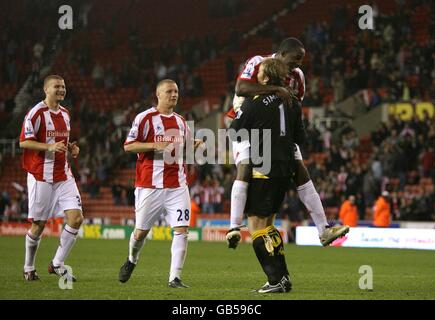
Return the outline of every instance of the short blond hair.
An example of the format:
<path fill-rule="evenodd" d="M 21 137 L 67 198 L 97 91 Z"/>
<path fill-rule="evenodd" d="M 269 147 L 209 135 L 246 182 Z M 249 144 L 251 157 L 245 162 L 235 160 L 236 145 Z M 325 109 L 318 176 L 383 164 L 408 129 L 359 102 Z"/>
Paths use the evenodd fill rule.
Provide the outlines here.
<path fill-rule="evenodd" d="M 162 86 L 165 84 L 170 83 L 176 84 L 177 83 L 173 80 L 171 79 L 164 79 L 160 81 L 159 81 L 156 87 L 156 91 Z"/>
<path fill-rule="evenodd" d="M 57 75 L 50 75 L 44 78 L 44 85 L 43 83 L 44 88 L 45 88 L 49 81 L 52 80 L 60 80 L 64 81 L 64 80 L 61 76 Z"/>

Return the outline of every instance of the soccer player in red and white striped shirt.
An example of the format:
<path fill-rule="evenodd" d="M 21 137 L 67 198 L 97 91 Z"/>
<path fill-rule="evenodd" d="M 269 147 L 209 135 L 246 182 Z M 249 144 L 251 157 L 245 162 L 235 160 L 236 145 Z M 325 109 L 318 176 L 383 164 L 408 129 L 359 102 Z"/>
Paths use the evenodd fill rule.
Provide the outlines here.
<path fill-rule="evenodd" d="M 180 288 L 186 288 L 181 279 L 181 274 L 187 251 L 187 236 L 190 219 L 191 205 L 189 192 L 186 180 L 186 169 L 182 159 L 172 158 L 176 150 L 182 150 L 185 146 L 187 140 L 191 139 L 189 129 L 184 118 L 173 111 L 178 101 L 178 86 L 173 80 L 165 79 L 158 83 L 156 91 L 158 102 L 157 106 L 149 109 L 137 115 L 125 142 L 124 151 L 137 153 L 135 192 L 135 208 L 136 224 L 129 243 L 129 257 L 120 270 L 118 279 L 122 282 L 128 281 L 138 261 L 139 253 L 144 244 L 146 237 L 156 220 L 164 213 L 167 221 L 173 230 L 173 237 L 171 251 L 172 256 L 169 279 L 169 287 Z M 194 148 L 201 143 L 196 140 Z"/>
<path fill-rule="evenodd" d="M 67 275 L 72 280 L 76 280 L 64 267 L 64 263 L 74 244 L 81 224 L 83 220 L 81 198 L 67 159 L 67 154 L 71 153 L 74 158 L 79 155 L 79 147 L 74 143 L 69 143 L 70 125 L 70 116 L 68 110 L 60 105 L 66 94 L 66 86 L 63 78 L 56 75 L 49 75 L 44 81 L 45 99 L 33 107 L 25 117 L 20 137 L 20 147 L 24 149 L 23 160 L 23 167 L 27 173 L 27 180 L 29 204 L 29 219 L 33 222 L 26 236 L 26 250 L 24 270 L 24 278 L 29 281 L 39 279 L 35 269 L 35 258 L 45 224 L 49 217 L 66 215 L 66 225 L 60 237 L 60 244 L 54 257 L 49 266 L 49 273 L 54 273 L 60 276 Z"/>
<path fill-rule="evenodd" d="M 287 38 L 280 43 L 277 53 L 267 56 L 256 56 L 247 61 L 244 68 L 238 77 L 235 90 L 236 94 L 233 102 L 235 111 L 240 107 L 245 96 L 254 96 L 260 94 L 275 93 L 284 100 L 291 101 L 291 95 L 302 103 L 305 92 L 305 77 L 300 67 L 306 53 L 303 45 L 297 38 Z M 297 144 L 295 144 L 295 159 L 297 164 L 295 180 L 299 197 L 309 212 L 318 230 L 320 240 L 322 245 L 329 245 L 332 241 L 348 232 L 350 227 L 329 227 L 320 198 L 310 177 Z M 243 213 L 247 198 L 248 182 L 251 175 L 249 166 L 240 163 L 249 157 L 249 144 L 235 144 L 233 148 L 237 169 L 237 176 L 232 188 L 231 201 L 231 215 L 230 229 L 227 234 L 229 248 L 236 248 L 241 238 L 240 234 L 243 218 Z M 259 83 L 258 78 L 261 64 L 267 57 L 280 59 L 289 67 L 289 73 L 286 79 L 287 88 Z M 235 112 L 229 111 L 228 117 L 235 117 Z"/>

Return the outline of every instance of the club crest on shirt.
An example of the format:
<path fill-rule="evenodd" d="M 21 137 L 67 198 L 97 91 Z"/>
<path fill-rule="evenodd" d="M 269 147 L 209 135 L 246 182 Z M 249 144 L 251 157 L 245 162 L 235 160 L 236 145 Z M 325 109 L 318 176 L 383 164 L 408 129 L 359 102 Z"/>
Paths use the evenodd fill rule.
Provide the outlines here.
<path fill-rule="evenodd" d="M 29 118 L 26 122 L 25 126 L 24 131 L 25 136 L 33 135 L 34 133 L 33 127 L 32 123 L 30 119 Z"/>
<path fill-rule="evenodd" d="M 134 128 L 132 128 L 129 133 L 128 136 L 129 139 L 137 139 L 138 135 L 138 130 Z"/>
<path fill-rule="evenodd" d="M 33 134 L 33 129 L 31 128 L 26 127 L 25 130 L 25 136 L 32 136 Z"/>
<path fill-rule="evenodd" d="M 242 72 L 242 77 L 248 78 L 246 77 L 252 77 L 253 74 L 255 69 L 252 65 L 247 65 L 245 69 L 243 73 Z"/>

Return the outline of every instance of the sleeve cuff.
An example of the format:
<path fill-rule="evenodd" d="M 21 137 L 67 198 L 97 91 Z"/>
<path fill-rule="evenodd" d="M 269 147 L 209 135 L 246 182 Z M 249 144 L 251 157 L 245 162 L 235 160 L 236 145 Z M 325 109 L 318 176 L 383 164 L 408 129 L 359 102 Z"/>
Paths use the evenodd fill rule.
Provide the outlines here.
<path fill-rule="evenodd" d="M 241 80 L 246 81 L 256 82 L 255 79 L 251 78 L 247 78 L 239 76 L 237 79 L 237 80 Z"/>
<path fill-rule="evenodd" d="M 37 138 L 35 136 L 31 136 L 33 137 L 30 137 L 22 139 L 20 138 L 19 142 L 30 141 L 37 141 Z"/>

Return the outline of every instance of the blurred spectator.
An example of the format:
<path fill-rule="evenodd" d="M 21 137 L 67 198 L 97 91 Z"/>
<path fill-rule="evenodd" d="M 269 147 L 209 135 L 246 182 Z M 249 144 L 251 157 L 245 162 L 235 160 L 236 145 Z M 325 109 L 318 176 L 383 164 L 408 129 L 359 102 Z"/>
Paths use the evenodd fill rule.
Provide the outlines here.
<path fill-rule="evenodd" d="M 297 225 L 300 225 L 304 218 L 303 213 L 302 205 L 295 191 L 291 189 L 286 195 L 283 203 L 280 210 L 279 215 L 281 219 L 287 220 L 287 227 L 289 242 L 294 242 L 296 233 L 295 231 Z"/>
<path fill-rule="evenodd" d="M 233 174 L 229 173 L 226 173 L 224 177 L 223 185 L 224 189 L 224 193 L 223 196 L 225 200 L 230 200 L 231 198 L 231 192 L 234 179 Z"/>
<path fill-rule="evenodd" d="M 44 47 L 42 43 L 40 42 L 36 42 L 33 48 L 33 52 L 34 58 L 42 63 L 43 54 L 44 50 Z"/>
<path fill-rule="evenodd" d="M 359 220 L 363 220 L 365 219 L 366 207 L 363 195 L 362 196 L 361 192 L 358 192 L 356 196 L 356 198 L 355 202 L 358 212 L 358 214 Z"/>
<path fill-rule="evenodd" d="M 104 74 L 104 86 L 107 90 L 108 92 L 113 94 L 115 92 L 116 88 L 116 77 L 113 70 L 111 65 L 109 64 L 106 68 Z"/>
<path fill-rule="evenodd" d="M 7 216 L 6 215 L 6 209 L 11 205 L 9 195 L 6 191 L 3 191 L 0 195 L 0 221 L 5 221 Z"/>
<path fill-rule="evenodd" d="M 22 209 L 21 202 L 21 197 L 19 193 L 18 193 L 13 197 L 10 202 L 6 207 L 4 213 L 4 221 L 20 221 L 26 218 L 27 216 L 27 212 L 22 212 L 21 209 Z"/>
<path fill-rule="evenodd" d="M 190 188 L 190 193 L 191 199 L 193 199 L 197 205 L 199 205 L 201 208 L 201 196 L 202 186 L 201 186 L 199 181 L 197 179 Z"/>
<path fill-rule="evenodd" d="M 125 193 L 126 204 L 129 206 L 134 206 L 135 202 L 135 196 L 134 191 L 135 193 L 134 180 L 132 179 L 130 179 L 126 187 L 124 187 Z"/>
<path fill-rule="evenodd" d="M 100 183 L 97 178 L 97 175 L 94 171 L 89 178 L 88 181 L 88 191 L 91 197 L 91 198 L 95 198 L 99 197 L 100 193 Z"/>
<path fill-rule="evenodd" d="M 100 88 L 102 88 L 104 84 L 104 78 L 105 74 L 103 66 L 98 62 L 97 62 L 94 67 L 92 73 L 92 78 L 94 82 L 95 87 Z"/>
<path fill-rule="evenodd" d="M 375 155 L 371 166 L 371 170 L 373 174 L 373 178 L 378 182 L 381 180 L 382 176 L 382 165 L 377 156 Z"/>
<path fill-rule="evenodd" d="M 433 173 L 435 162 L 433 147 L 428 147 L 423 148 L 425 149 L 420 153 L 419 159 L 420 163 L 421 173 L 422 176 L 427 177 L 431 176 L 431 173 Z"/>
<path fill-rule="evenodd" d="M 347 225 L 351 227 L 356 227 L 358 223 L 358 212 L 357 207 L 355 203 L 356 199 L 354 195 L 350 195 L 348 199 L 342 204 L 339 213 L 339 218 L 340 220 L 343 225 Z"/>
<path fill-rule="evenodd" d="M 345 87 L 345 83 L 342 76 L 337 72 L 335 72 L 333 77 L 331 81 L 331 85 L 334 93 L 334 102 L 336 103 L 341 102 L 344 98 Z"/>
<path fill-rule="evenodd" d="M 213 204 L 214 212 L 219 213 L 221 213 L 223 210 L 223 196 L 225 191 L 223 187 L 220 184 L 218 180 L 214 180 L 213 183 Z"/>
<path fill-rule="evenodd" d="M 381 196 L 377 200 L 373 209 L 374 213 L 373 218 L 373 225 L 377 227 L 389 227 L 391 222 L 391 210 L 389 200 L 389 192 L 387 191 L 383 191 Z"/>
<path fill-rule="evenodd" d="M 207 176 L 206 180 L 203 183 L 201 187 L 201 203 L 202 213 L 214 213 L 213 196 L 213 188 L 211 184 L 211 177 Z"/>
<path fill-rule="evenodd" d="M 375 179 L 372 170 L 367 170 L 363 177 L 363 183 L 362 187 L 364 198 L 365 206 L 369 207 L 373 205 L 375 198 L 375 194 L 377 194 L 378 193 L 376 180 Z"/>
<path fill-rule="evenodd" d="M 191 210 L 190 223 L 190 227 L 197 227 L 197 218 L 201 211 L 199 206 L 193 198 L 191 200 Z"/>
<path fill-rule="evenodd" d="M 120 184 L 118 179 L 116 179 L 112 185 L 111 188 L 112 195 L 114 200 L 114 204 L 118 206 L 125 202 L 122 200 L 123 190 L 124 187 Z"/>
<path fill-rule="evenodd" d="M 84 29 L 86 29 L 87 28 L 89 19 L 88 20 L 89 13 L 91 10 L 93 6 L 93 3 L 89 1 L 90 2 L 84 3 L 80 6 L 79 13 L 79 20 L 81 23 Z"/>

